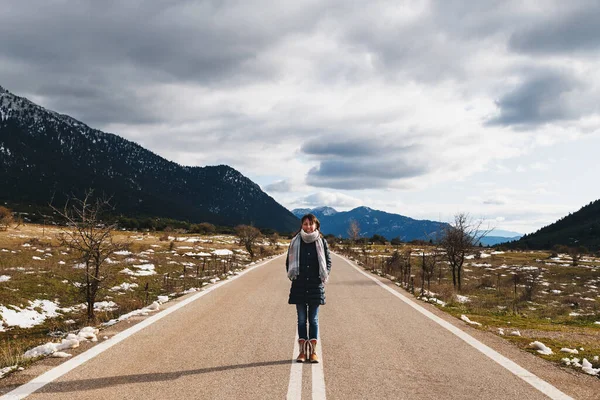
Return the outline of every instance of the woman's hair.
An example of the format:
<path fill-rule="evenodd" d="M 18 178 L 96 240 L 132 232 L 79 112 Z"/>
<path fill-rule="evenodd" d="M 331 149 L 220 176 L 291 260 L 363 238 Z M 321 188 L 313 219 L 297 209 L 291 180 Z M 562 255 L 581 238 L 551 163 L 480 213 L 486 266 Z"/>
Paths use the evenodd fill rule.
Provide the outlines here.
<path fill-rule="evenodd" d="M 295 236 L 300 233 L 302 229 L 302 225 L 307 218 L 312 224 L 314 222 L 316 229 L 320 231 L 320 222 L 316 216 L 313 214 L 309 213 L 302 216 L 301 221 L 301 225 L 299 229 L 292 235 Z"/>
<path fill-rule="evenodd" d="M 316 225 L 316 229 L 320 230 L 320 222 L 316 216 L 314 214 L 308 213 L 309 214 L 305 214 L 301 219 L 301 226 L 304 222 L 304 221 L 308 219 L 310 222 L 315 224 Z"/>

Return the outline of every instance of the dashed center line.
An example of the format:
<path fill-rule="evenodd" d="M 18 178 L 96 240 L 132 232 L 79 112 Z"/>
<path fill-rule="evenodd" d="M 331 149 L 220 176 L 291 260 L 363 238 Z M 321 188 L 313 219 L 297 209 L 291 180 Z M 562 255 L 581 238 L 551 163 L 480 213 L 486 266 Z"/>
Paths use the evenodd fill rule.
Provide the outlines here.
<path fill-rule="evenodd" d="M 325 386 L 323 365 L 322 348 L 322 343 L 319 335 L 318 342 L 316 352 L 319 359 L 319 363 L 312 364 L 312 400 L 325 400 L 326 398 Z"/>
<path fill-rule="evenodd" d="M 299 349 L 298 336 L 296 336 L 294 343 L 292 357 L 292 364 L 290 370 L 290 375 L 287 396 L 287 400 L 301 400 L 302 384 L 302 368 L 303 364 L 296 362 L 295 356 L 299 353 Z"/>
<path fill-rule="evenodd" d="M 287 400 L 300 400 L 302 397 L 302 383 L 303 363 L 298 363 L 295 358 L 299 352 L 298 336 L 296 336 L 294 343 L 291 363 L 289 383 L 288 385 Z M 319 359 L 319 363 L 311 363 L 312 387 L 312 400 L 326 400 L 326 393 L 324 376 L 322 350 L 322 344 L 319 335 L 318 339 L 318 343 L 316 352 Z"/>

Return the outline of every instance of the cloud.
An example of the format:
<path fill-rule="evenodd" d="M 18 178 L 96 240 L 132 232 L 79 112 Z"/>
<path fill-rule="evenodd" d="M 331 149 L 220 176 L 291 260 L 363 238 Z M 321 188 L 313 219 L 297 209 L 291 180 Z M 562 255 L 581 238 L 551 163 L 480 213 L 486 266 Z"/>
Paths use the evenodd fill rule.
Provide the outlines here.
<path fill-rule="evenodd" d="M 263 189 L 268 192 L 289 192 L 292 190 L 292 186 L 290 182 L 286 180 L 281 180 L 265 186 Z"/>
<path fill-rule="evenodd" d="M 316 192 L 298 199 L 294 203 L 298 205 L 311 208 L 325 206 L 333 207 L 339 210 L 342 209 L 354 208 L 362 204 L 360 199 L 342 193 L 330 192 Z"/>
<path fill-rule="evenodd" d="M 404 178 L 411 178 L 425 173 L 427 169 L 423 166 L 411 165 L 402 160 L 386 160 L 382 161 L 367 159 L 351 159 L 349 160 L 341 159 L 339 160 L 327 160 L 321 161 L 319 166 L 311 169 L 307 176 L 307 183 L 313 186 L 334 188 L 337 189 L 359 189 L 380 188 L 389 186 L 393 181 L 400 180 Z"/>
<path fill-rule="evenodd" d="M 532 26 L 517 31 L 512 34 L 508 43 L 510 49 L 521 53 L 538 54 L 567 54 L 588 52 L 592 56 L 600 47 L 600 4 L 596 1 L 584 1 L 580 2 L 565 3 L 555 9 L 550 8 L 548 17 L 541 18 Z M 577 7 L 570 10 L 569 7 Z"/>
<path fill-rule="evenodd" d="M 531 170 L 544 171 L 549 169 L 549 164 L 547 163 L 539 162 L 535 162 L 530 165 Z"/>
<path fill-rule="evenodd" d="M 309 155 L 326 156 L 352 157 L 369 156 L 379 156 L 384 152 L 393 152 L 398 156 L 419 150 L 416 145 L 404 146 L 394 143 L 386 137 L 378 137 L 371 132 L 371 138 L 368 139 L 364 136 L 357 137 L 315 138 L 304 143 L 301 148 L 302 152 Z"/>
<path fill-rule="evenodd" d="M 500 115 L 488 121 L 488 125 L 537 125 L 565 119 L 575 119 L 582 115 L 583 110 L 576 109 L 571 101 L 577 94 L 580 83 L 572 77 L 560 72 L 551 71 L 545 72 L 537 71 L 514 89 L 503 96 L 497 103 L 500 110 Z"/>
<path fill-rule="evenodd" d="M 416 204 L 413 210 L 417 214 L 425 200 L 437 198 L 431 216 L 439 215 L 439 198 L 457 194 L 456 186 L 464 186 L 468 197 L 476 175 L 485 171 L 491 181 L 506 176 L 506 187 L 516 187 L 532 173 L 530 157 L 545 147 L 577 141 L 580 136 L 600 133 L 600 103 L 598 2 L 550 0 L 542 4 L 517 0 L 466 2 L 458 0 L 372 1 L 368 5 L 340 0 L 285 2 L 258 0 L 220 2 L 176 0 L 147 3 L 110 1 L 109 7 L 91 2 L 33 0 L 13 3 L 0 14 L 0 84 L 16 94 L 92 126 L 130 139 L 166 158 L 185 165 L 228 164 L 260 183 L 287 205 L 315 190 L 353 190 L 377 204 L 397 206 L 397 197 Z M 486 210 L 512 206 L 519 196 L 507 195 L 511 202 L 500 205 L 498 193 L 483 193 L 468 205 Z M 538 170 L 535 177 L 547 182 L 547 171 Z M 518 179 L 509 180 L 512 171 L 521 173 Z M 439 187 L 453 185 L 445 193 Z"/>
<path fill-rule="evenodd" d="M 484 199 L 483 204 L 490 205 L 501 205 L 506 204 L 507 200 L 503 198 L 489 198 L 485 200 Z"/>
<path fill-rule="evenodd" d="M 413 178 L 426 173 L 428 169 L 427 165 L 415 161 L 415 155 L 422 153 L 424 149 L 419 145 L 400 145 L 392 135 L 371 135 L 371 139 L 366 139 L 366 135 L 344 137 L 340 136 L 317 138 L 305 142 L 301 148 L 301 152 L 317 160 L 319 164 L 309 170 L 306 179 L 306 183 L 313 186 L 352 190 L 385 187 L 396 184 L 407 178 Z"/>
<path fill-rule="evenodd" d="M 210 87 L 220 87 L 269 80 L 277 75 L 278 64 L 260 58 L 266 51 L 288 35 L 311 28 L 322 6 L 317 4 L 299 7 L 294 4 L 275 4 L 261 1 L 250 3 L 243 2 L 183 1 L 147 3 L 136 5 L 112 1 L 110 7 L 101 7 L 92 2 L 64 1 L 59 5 L 34 0 L 21 7 L 15 5 L 4 9 L 0 16 L 0 34 L 6 41 L 0 52 L 0 76 L 9 90 L 23 94 L 35 94 L 49 106 L 92 124 L 120 122 L 136 123 L 153 121 L 160 107 L 145 107 L 150 98 L 144 95 L 145 89 L 165 85 L 182 83 Z M 270 13 L 261 12 L 267 6 Z"/>

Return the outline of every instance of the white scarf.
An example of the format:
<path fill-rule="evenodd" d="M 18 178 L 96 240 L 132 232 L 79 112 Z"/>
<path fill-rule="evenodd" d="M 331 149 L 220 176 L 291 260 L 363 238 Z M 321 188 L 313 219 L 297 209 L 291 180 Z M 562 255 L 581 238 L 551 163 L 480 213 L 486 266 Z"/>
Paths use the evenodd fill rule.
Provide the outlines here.
<path fill-rule="evenodd" d="M 328 278 L 327 264 L 326 262 L 323 242 L 320 238 L 320 234 L 318 230 L 316 230 L 309 234 L 305 232 L 301 229 L 299 234 L 294 237 L 291 242 L 288 251 L 288 278 L 292 280 L 296 279 L 299 274 L 300 242 L 301 239 L 306 243 L 311 243 L 316 242 L 316 246 L 319 265 L 319 274 L 322 282 L 327 284 Z"/>

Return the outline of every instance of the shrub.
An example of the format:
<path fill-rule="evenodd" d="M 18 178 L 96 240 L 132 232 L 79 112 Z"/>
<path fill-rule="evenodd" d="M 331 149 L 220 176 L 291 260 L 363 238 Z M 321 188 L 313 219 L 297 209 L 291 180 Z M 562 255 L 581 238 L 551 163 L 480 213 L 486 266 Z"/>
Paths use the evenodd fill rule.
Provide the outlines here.
<path fill-rule="evenodd" d="M 0 230 L 7 230 L 7 229 L 11 223 L 12 224 L 14 219 L 11 210 L 3 206 L 0 206 Z"/>

